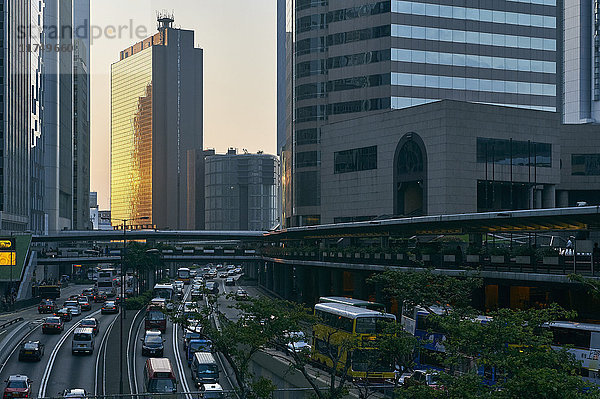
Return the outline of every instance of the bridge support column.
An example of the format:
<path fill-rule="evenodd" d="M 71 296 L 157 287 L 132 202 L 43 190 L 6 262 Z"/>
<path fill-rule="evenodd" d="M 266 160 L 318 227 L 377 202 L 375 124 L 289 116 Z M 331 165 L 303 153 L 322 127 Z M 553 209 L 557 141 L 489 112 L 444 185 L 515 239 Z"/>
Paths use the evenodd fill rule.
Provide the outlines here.
<path fill-rule="evenodd" d="M 292 298 L 293 283 L 292 278 L 292 266 L 286 264 L 282 265 L 281 264 L 280 284 L 282 292 L 281 293 L 282 297 L 288 300 L 294 301 L 297 298 Z"/>
<path fill-rule="evenodd" d="M 275 263 L 273 263 L 273 290 L 276 294 L 281 295 L 282 295 L 282 283 L 281 279 L 282 273 L 283 275 L 282 270 L 285 266 L 286 265 Z"/>
<path fill-rule="evenodd" d="M 328 268 L 319 268 L 315 269 L 317 278 L 318 290 L 318 296 L 331 296 L 331 274 Z"/>
<path fill-rule="evenodd" d="M 336 269 L 331 270 L 332 293 L 333 296 L 343 296 L 343 271 Z"/>
<path fill-rule="evenodd" d="M 266 288 L 266 276 L 265 272 L 266 266 L 266 262 L 260 262 L 259 265 L 257 273 L 258 283 L 259 285 Z"/>
<path fill-rule="evenodd" d="M 273 272 L 274 266 L 272 263 L 268 262 L 266 265 L 266 287 L 267 289 L 272 291 L 274 287 L 273 282 Z"/>
<path fill-rule="evenodd" d="M 310 305 L 314 304 L 314 273 L 315 269 L 311 267 L 306 266 L 302 266 L 297 268 L 298 280 L 297 278 L 298 290 L 298 298 L 302 303 Z"/>
<path fill-rule="evenodd" d="M 353 297 L 357 299 L 367 299 L 366 275 L 364 272 L 358 271 L 353 271 L 353 280 L 354 290 Z"/>

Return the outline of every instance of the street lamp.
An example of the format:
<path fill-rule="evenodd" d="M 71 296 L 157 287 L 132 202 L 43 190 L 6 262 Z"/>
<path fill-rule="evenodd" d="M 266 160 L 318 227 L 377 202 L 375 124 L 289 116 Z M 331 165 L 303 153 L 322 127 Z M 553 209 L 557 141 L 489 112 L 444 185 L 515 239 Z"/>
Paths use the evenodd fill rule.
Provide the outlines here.
<path fill-rule="evenodd" d="M 128 221 L 141 220 L 146 220 L 150 219 L 147 215 L 142 217 L 136 218 L 122 219 L 123 225 L 123 249 L 121 253 L 121 292 L 120 315 L 120 368 L 119 389 L 119 393 L 123 396 L 123 323 L 126 317 L 125 302 L 124 294 L 125 280 L 125 274 L 124 255 L 126 248 L 126 225 Z"/>

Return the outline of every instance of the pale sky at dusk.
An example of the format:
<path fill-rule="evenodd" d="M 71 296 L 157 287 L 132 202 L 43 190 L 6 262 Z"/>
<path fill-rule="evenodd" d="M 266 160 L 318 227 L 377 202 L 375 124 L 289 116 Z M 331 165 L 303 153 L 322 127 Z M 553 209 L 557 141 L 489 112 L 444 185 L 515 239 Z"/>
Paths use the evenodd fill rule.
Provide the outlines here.
<path fill-rule="evenodd" d="M 274 0 L 91 0 L 91 24 L 103 29 L 112 25 L 145 26 L 149 35 L 156 33 L 156 12 L 164 9 L 174 13 L 175 25 L 184 29 L 194 30 L 196 45 L 204 49 L 204 148 L 216 148 L 217 152 L 224 152 L 229 147 L 245 148 L 252 152 L 262 150 L 272 154 L 276 153 L 276 4 Z M 94 40 L 91 51 L 91 190 L 98 191 L 99 209 L 109 209 L 110 203 L 110 65 L 118 60 L 119 52 L 139 40 L 124 29 L 122 38 L 102 38 Z"/>

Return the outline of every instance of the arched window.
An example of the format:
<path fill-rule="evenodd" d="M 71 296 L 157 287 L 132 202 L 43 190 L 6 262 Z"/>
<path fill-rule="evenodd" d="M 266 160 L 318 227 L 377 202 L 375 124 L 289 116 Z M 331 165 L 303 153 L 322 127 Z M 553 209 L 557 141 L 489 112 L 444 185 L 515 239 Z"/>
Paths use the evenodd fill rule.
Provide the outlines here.
<path fill-rule="evenodd" d="M 423 172 L 424 170 L 424 160 L 423 153 L 419 145 L 414 141 L 410 140 L 403 145 L 398 155 L 396 166 L 399 175 Z"/>

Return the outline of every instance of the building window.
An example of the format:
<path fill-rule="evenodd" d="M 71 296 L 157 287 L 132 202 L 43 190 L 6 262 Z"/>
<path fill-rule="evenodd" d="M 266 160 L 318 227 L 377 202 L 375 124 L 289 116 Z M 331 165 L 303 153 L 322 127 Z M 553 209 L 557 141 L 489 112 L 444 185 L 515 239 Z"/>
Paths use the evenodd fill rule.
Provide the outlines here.
<path fill-rule="evenodd" d="M 600 176 L 600 154 L 572 154 L 571 159 L 572 171 L 572 175 L 587 176 Z"/>
<path fill-rule="evenodd" d="M 318 132 L 316 128 L 311 129 L 304 129 L 296 131 L 296 145 L 303 145 L 318 144 Z"/>
<path fill-rule="evenodd" d="M 477 163 L 493 163 L 507 165 L 522 166 L 545 167 L 552 167 L 552 145 L 547 143 L 543 143 L 498 139 L 483 138 L 477 137 Z"/>
<path fill-rule="evenodd" d="M 306 152 L 298 152 L 296 155 L 296 167 L 300 168 L 305 167 L 309 167 L 318 165 L 318 151 L 308 151 Z"/>
<path fill-rule="evenodd" d="M 397 165 L 397 173 L 401 175 L 420 172 L 424 172 L 424 160 L 423 153 L 421 149 L 417 143 L 411 140 L 406 142 L 406 143 L 402 148 L 399 154 Z"/>
<path fill-rule="evenodd" d="M 335 152 L 334 157 L 334 172 L 335 174 L 369 170 L 377 169 L 377 146 L 370 146 L 372 147 L 367 147 Z"/>

